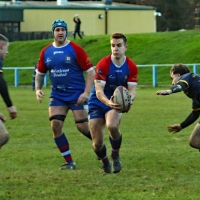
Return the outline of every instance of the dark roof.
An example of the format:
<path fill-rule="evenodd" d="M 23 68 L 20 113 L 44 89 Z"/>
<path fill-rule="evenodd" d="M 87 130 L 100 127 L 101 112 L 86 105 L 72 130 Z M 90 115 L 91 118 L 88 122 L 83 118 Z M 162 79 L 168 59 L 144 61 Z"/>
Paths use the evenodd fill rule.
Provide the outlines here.
<path fill-rule="evenodd" d="M 8 10 L 8 8 L 13 9 L 11 8 L 28 9 L 72 9 L 95 10 L 103 10 L 107 9 L 112 10 L 153 10 L 157 9 L 155 7 L 138 5 L 121 3 L 116 3 L 114 2 L 110 5 L 106 5 L 105 3 L 96 1 L 68 1 L 66 5 L 57 5 L 57 1 L 49 1 L 51 2 L 45 1 L 27 1 L 15 0 L 14 4 L 13 2 L 1 1 L 0 4 L 0 8 L 6 7 Z"/>

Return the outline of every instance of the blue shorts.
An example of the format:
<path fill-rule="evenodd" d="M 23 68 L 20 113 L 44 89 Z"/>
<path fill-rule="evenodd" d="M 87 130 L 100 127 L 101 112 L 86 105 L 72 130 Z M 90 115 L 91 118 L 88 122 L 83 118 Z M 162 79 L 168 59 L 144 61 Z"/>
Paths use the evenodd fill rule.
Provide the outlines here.
<path fill-rule="evenodd" d="M 78 106 L 74 105 L 77 104 L 73 101 L 74 102 L 63 101 L 59 99 L 54 98 L 50 98 L 49 105 L 49 107 L 54 106 L 67 106 L 72 110 L 88 110 L 88 106 L 86 101 L 86 104 Z"/>
<path fill-rule="evenodd" d="M 105 114 L 109 111 L 113 109 L 112 108 L 108 106 L 104 105 L 105 106 L 99 106 L 95 104 L 91 104 L 90 102 L 89 106 L 89 110 L 88 115 L 89 115 L 89 119 L 100 118 L 105 118 Z"/>

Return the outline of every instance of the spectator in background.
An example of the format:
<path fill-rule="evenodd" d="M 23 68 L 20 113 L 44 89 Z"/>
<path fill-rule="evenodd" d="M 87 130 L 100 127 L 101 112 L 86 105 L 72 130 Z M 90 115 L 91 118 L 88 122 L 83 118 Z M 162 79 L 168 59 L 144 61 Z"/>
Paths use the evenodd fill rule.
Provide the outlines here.
<path fill-rule="evenodd" d="M 13 119 L 17 117 L 17 111 L 15 107 L 13 105 L 9 95 L 7 84 L 4 78 L 3 73 L 2 66 L 3 68 L 3 61 L 7 54 L 8 54 L 8 50 L 9 42 L 7 38 L 3 35 L 0 34 L 0 93 L 6 105 L 11 119 Z M 0 113 L 0 148 L 5 144 L 7 143 L 9 139 L 9 135 L 3 123 L 7 120 L 6 119 L 3 114 Z"/>
<path fill-rule="evenodd" d="M 79 17 L 79 14 L 76 14 L 73 19 L 73 20 L 75 23 L 75 29 L 73 35 L 75 40 L 76 39 L 76 35 L 77 33 L 82 40 L 81 32 L 80 34 L 81 21 Z"/>

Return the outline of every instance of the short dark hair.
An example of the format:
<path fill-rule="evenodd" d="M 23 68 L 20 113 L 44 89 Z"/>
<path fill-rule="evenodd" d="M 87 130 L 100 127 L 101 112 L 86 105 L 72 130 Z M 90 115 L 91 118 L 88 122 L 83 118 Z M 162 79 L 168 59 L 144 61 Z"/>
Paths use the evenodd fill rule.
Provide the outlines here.
<path fill-rule="evenodd" d="M 0 34 L 0 41 L 9 42 L 8 37 L 7 39 L 4 35 Z"/>
<path fill-rule="evenodd" d="M 170 71 L 170 75 L 171 73 L 175 74 L 179 74 L 182 75 L 188 73 L 190 73 L 190 70 L 187 65 L 183 64 L 179 64 L 181 63 L 177 64 L 174 64 L 171 69 Z"/>
<path fill-rule="evenodd" d="M 114 33 L 110 36 L 110 40 L 113 39 L 123 39 L 125 46 L 127 43 L 127 39 L 125 35 L 121 33 Z"/>

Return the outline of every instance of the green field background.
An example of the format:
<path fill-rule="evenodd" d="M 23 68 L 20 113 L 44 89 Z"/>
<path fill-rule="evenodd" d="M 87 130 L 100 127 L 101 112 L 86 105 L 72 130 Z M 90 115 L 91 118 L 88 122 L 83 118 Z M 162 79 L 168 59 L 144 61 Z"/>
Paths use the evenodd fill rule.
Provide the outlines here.
<path fill-rule="evenodd" d="M 176 134 L 169 133 L 167 130 L 168 125 L 174 124 L 182 122 L 191 110 L 191 100 L 185 97 L 184 93 L 179 93 L 168 96 L 156 96 L 156 90 L 161 88 L 138 88 L 136 99 L 129 113 L 123 114 L 121 125 L 120 129 L 123 135 L 123 141 L 120 154 L 123 167 L 121 173 L 103 175 L 101 167 L 101 162 L 97 160 L 92 148 L 91 141 L 82 136 L 75 128 L 72 114 L 70 111 L 65 123 L 64 130 L 69 140 L 72 155 L 77 165 L 77 170 L 71 171 L 60 171 L 59 167 L 64 164 L 64 160 L 57 149 L 53 140 L 50 125 L 48 118 L 48 105 L 50 89 L 44 89 L 45 96 L 41 104 L 36 101 L 35 93 L 29 88 L 15 88 L 11 87 L 10 91 L 14 104 L 18 110 L 18 117 L 14 120 L 10 120 L 6 109 L 4 103 L 0 101 L 1 112 L 5 114 L 7 118 L 6 126 L 10 134 L 10 140 L 0 151 L 0 175 L 1 179 L 0 184 L 0 200 L 31 200 L 100 200 L 199 200 L 199 181 L 200 171 L 199 167 L 200 159 L 200 152 L 191 148 L 188 143 L 189 136 L 195 124 L 187 128 Z M 108 137 L 108 133 L 106 130 L 105 135 L 105 143 L 107 146 L 109 159 L 111 150 Z"/>

